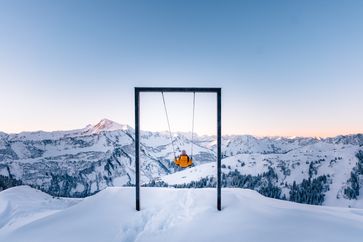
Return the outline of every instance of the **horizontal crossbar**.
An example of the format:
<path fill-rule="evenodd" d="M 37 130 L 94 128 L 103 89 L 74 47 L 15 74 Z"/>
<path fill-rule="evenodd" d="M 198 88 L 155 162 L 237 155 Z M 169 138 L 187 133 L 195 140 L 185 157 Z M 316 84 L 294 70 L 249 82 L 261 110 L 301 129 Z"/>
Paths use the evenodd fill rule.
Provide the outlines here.
<path fill-rule="evenodd" d="M 221 92 L 221 88 L 207 88 L 189 87 L 135 87 L 135 92 L 192 92 L 211 93 L 219 93 Z"/>

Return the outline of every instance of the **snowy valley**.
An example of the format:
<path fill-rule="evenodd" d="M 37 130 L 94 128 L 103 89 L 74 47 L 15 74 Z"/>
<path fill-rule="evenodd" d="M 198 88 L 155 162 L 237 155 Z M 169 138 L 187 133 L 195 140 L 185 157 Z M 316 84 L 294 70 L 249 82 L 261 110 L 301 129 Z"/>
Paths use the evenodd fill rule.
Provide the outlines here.
<path fill-rule="evenodd" d="M 266 196 L 303 203 L 344 207 L 363 208 L 363 153 L 361 153 L 363 142 L 363 135 L 358 134 L 324 139 L 316 138 L 257 137 L 245 135 L 223 136 L 222 141 L 223 160 L 222 165 L 224 186 L 253 189 Z M 86 197 L 111 186 L 128 186 L 134 184 L 134 130 L 126 125 L 121 125 L 105 118 L 96 125 L 91 125 L 79 130 L 47 132 L 24 132 L 16 134 L 0 133 L 0 185 L 4 188 L 22 184 L 31 186 L 55 196 L 70 197 Z M 194 142 L 193 167 L 183 170 L 172 164 L 173 154 L 168 132 L 142 132 L 141 145 L 141 177 L 143 184 L 151 186 L 202 187 L 214 186 L 215 162 L 215 136 L 196 136 Z M 184 149 L 190 151 L 191 135 L 186 133 L 174 133 L 174 143 L 178 151 Z"/>

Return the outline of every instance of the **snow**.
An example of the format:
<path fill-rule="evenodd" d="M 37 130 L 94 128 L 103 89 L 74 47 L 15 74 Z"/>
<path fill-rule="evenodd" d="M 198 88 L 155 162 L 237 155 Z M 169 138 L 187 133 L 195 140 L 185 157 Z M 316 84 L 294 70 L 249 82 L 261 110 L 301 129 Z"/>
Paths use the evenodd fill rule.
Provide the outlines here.
<path fill-rule="evenodd" d="M 125 175 L 126 176 L 121 176 L 114 179 L 113 181 L 113 185 L 116 186 L 123 186 L 128 183 L 130 179 L 129 178 L 129 177 Z"/>
<path fill-rule="evenodd" d="M 149 242 L 158 241 L 210 241 L 246 241 L 250 242 L 271 241 L 287 242 L 294 241 L 327 241 L 331 242 L 340 241 L 360 242 L 363 235 L 363 209 L 340 208 L 304 205 L 266 198 L 253 191 L 240 189 L 222 189 L 222 211 L 217 211 L 215 206 L 216 198 L 216 189 L 141 188 L 141 212 L 134 210 L 135 188 L 119 187 L 110 187 L 90 197 L 81 200 L 53 198 L 43 193 L 25 186 L 8 189 L 0 193 L 0 241 L 13 242 L 58 242 L 62 241 L 77 242 L 114 242 L 145 241 Z"/>
<path fill-rule="evenodd" d="M 217 173 L 216 167 L 216 163 L 214 162 L 210 162 L 212 163 L 209 163 L 190 168 L 183 169 L 182 171 L 161 177 L 161 180 L 165 182 L 170 185 L 174 185 L 186 183 L 189 183 L 193 181 L 197 181 L 201 179 L 202 178 L 209 176 L 213 176 Z"/>
<path fill-rule="evenodd" d="M 31 188 L 27 186 L 20 186 L 0 192 L 0 238 L 4 234 L 15 230 L 20 227 L 33 221 L 65 209 L 81 201 L 80 199 L 64 198 L 53 198 L 49 195 L 40 191 Z"/>
<path fill-rule="evenodd" d="M 303 179 L 307 179 L 310 163 L 323 159 L 317 166 L 317 172 L 316 176 L 323 175 L 329 175 L 331 179 L 331 184 L 329 184 L 329 190 L 325 194 L 325 200 L 323 204 L 329 206 L 348 207 L 363 208 L 363 198 L 361 195 L 357 200 L 353 199 L 351 200 L 345 198 L 342 193 L 348 179 L 353 168 L 358 161 L 355 155 L 361 148 L 354 145 L 349 145 L 325 143 L 314 143 L 290 151 L 283 154 L 263 154 L 259 153 L 245 154 L 239 154 L 222 159 L 223 168 L 221 172 L 225 173 L 236 170 L 242 174 L 256 176 L 268 171 L 268 168 L 272 168 L 276 171 L 279 178 L 279 182 L 283 184 L 286 183 L 291 184 L 295 181 L 297 183 L 301 183 Z M 194 181 L 198 181 L 202 178 L 216 176 L 216 161 L 204 164 L 182 170 L 182 171 L 160 177 L 160 179 L 170 185 L 177 185 Z M 281 167 L 290 170 L 290 175 L 283 174 Z M 331 164 L 331 161 L 338 157 L 342 158 Z"/>

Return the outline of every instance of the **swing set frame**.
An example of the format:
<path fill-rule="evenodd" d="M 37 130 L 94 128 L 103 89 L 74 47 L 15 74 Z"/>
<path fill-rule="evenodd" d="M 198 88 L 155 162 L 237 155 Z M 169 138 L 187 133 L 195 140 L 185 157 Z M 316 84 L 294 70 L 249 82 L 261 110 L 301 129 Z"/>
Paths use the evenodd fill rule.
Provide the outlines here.
<path fill-rule="evenodd" d="M 136 190 L 136 210 L 140 212 L 140 93 L 145 92 L 178 92 L 183 93 L 187 92 L 196 93 L 215 93 L 217 98 L 216 106 L 217 110 L 217 174 L 217 208 L 220 212 L 221 208 L 221 88 L 204 88 L 200 87 L 196 88 L 190 87 L 134 87 L 135 107 L 135 156 Z"/>

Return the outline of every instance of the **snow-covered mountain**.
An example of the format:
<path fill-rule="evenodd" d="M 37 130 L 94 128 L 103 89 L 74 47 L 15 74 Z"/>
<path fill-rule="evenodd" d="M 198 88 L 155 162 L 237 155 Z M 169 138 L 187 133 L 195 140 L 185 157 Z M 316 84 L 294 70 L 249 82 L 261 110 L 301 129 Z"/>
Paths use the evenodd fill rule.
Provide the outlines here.
<path fill-rule="evenodd" d="M 67 131 L 45 132 L 24 132 L 17 134 L 9 134 L 1 133 L 0 138 L 0 175 L 21 181 L 26 184 L 39 188 L 53 195 L 83 197 L 103 189 L 108 186 L 130 184 L 134 184 L 134 130 L 126 125 L 121 125 L 109 120 L 105 119 L 93 126 L 89 125 L 83 129 Z M 174 157 L 168 133 L 162 133 L 141 132 L 141 178 L 143 182 L 147 182 L 154 178 L 175 172 L 179 169 L 171 162 Z M 212 161 L 215 157 L 214 153 L 211 148 L 205 145 L 206 139 L 194 142 L 194 157 L 196 165 Z M 185 149 L 189 150 L 191 143 L 189 138 L 184 135 L 175 136 L 174 143 L 178 150 Z"/>
<path fill-rule="evenodd" d="M 141 211 L 137 212 L 134 207 L 134 188 L 108 188 L 95 195 L 83 199 L 55 198 L 27 186 L 20 186 L 0 192 L 0 241 L 13 242 L 65 242 L 99 242 L 162 241 L 179 242 L 184 241 L 197 242 L 204 241 L 215 242 L 226 241 L 237 242 L 241 241 L 260 242 L 271 241 L 288 242 L 292 241 L 339 242 L 343 241 L 356 242 L 362 241 L 363 233 L 363 213 L 362 209 L 328 207 L 299 204 L 264 197 L 254 191 L 243 189 L 223 189 L 222 211 L 217 211 L 215 205 L 215 189 L 184 189 L 142 188 Z"/>
<path fill-rule="evenodd" d="M 246 135 L 224 136 L 222 141 L 224 185 L 254 189 L 267 196 L 285 199 L 304 203 L 359 207 L 363 207 L 363 180 L 363 153 L 359 153 L 363 144 L 363 134 L 322 139 L 318 138 L 255 137 Z M 95 125 L 91 125 L 79 130 L 47 132 L 24 132 L 17 134 L 0 133 L 0 181 L 9 185 L 22 183 L 30 185 L 57 196 L 84 197 L 110 186 L 118 186 L 134 183 L 134 130 L 126 125 L 121 125 L 105 118 Z M 196 166 L 182 171 L 173 164 L 173 154 L 168 132 L 141 132 L 141 177 L 143 184 L 154 180 L 166 182 L 170 185 L 187 186 L 206 186 L 214 184 L 215 164 L 215 136 L 195 136 L 193 158 Z M 174 133 L 173 138 L 177 152 L 183 149 L 190 151 L 191 143 L 191 135 L 186 133 Z"/>

